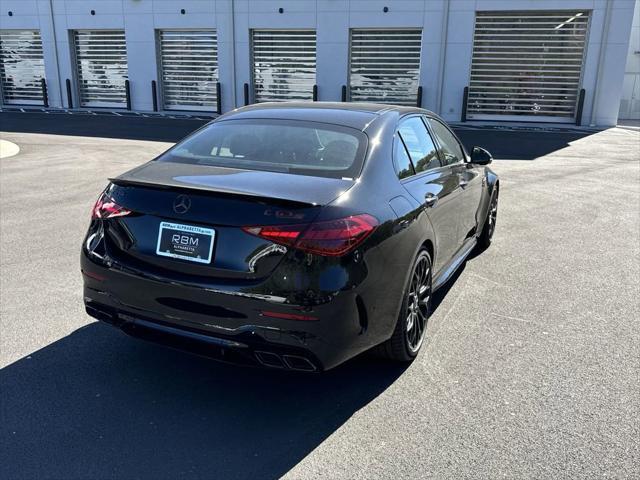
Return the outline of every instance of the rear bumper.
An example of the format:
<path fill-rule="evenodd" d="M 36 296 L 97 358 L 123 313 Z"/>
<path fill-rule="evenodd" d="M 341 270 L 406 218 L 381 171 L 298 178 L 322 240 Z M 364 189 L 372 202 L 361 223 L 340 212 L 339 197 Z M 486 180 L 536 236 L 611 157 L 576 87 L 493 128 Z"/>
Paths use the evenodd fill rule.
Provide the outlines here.
<path fill-rule="evenodd" d="M 259 366 L 279 369 L 312 372 L 317 372 L 323 370 L 323 366 L 317 358 L 309 351 L 302 349 L 298 349 L 248 338 L 249 342 L 229 339 L 169 325 L 158 321 L 140 317 L 135 317 L 110 309 L 103 305 L 94 302 L 86 301 L 85 305 L 86 311 L 90 316 L 116 327 L 131 336 L 219 361 L 250 366 Z"/>
<path fill-rule="evenodd" d="M 83 252 L 81 261 L 84 283 L 84 300 L 87 313 L 93 317 L 119 328 L 130 335 L 219 360 L 242 364 L 294 370 L 319 371 L 331 368 L 373 346 L 366 334 L 366 321 L 358 304 L 356 290 L 337 291 L 329 295 L 315 295 L 312 306 L 293 305 L 287 302 L 285 292 L 274 295 L 268 285 L 253 285 L 240 288 L 236 285 L 204 285 L 184 284 L 134 271 L 115 265 L 107 266 L 90 261 Z M 265 316 L 263 312 L 273 312 L 311 317 L 315 320 L 297 320 Z"/>

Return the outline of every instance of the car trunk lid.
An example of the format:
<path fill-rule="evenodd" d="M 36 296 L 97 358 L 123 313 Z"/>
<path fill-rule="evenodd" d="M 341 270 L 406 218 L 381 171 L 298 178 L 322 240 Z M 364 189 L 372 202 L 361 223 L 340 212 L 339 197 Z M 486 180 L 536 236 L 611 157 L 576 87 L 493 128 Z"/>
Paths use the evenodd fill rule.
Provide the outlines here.
<path fill-rule="evenodd" d="M 267 277 L 287 253 L 287 248 L 244 231 L 241 227 L 311 223 L 317 216 L 321 208 L 352 186 L 353 181 L 269 172 L 242 170 L 200 165 L 187 165 L 165 162 L 151 162 L 111 180 L 113 184 L 107 193 L 119 205 L 131 211 L 131 215 L 105 220 L 105 239 L 110 255 L 120 262 L 160 275 L 176 278 L 182 281 L 210 281 L 234 279 L 252 280 Z M 160 241 L 161 226 L 168 223 L 185 228 L 196 228 L 213 234 L 211 260 L 206 262 L 166 256 Z M 208 241 L 205 234 L 199 241 Z"/>
<path fill-rule="evenodd" d="M 238 169 L 214 166 L 174 162 L 162 162 L 152 161 L 110 180 L 114 183 L 121 185 L 136 185 L 180 189 L 257 198 L 275 201 L 280 200 L 311 205 L 326 205 L 353 186 L 354 179 L 339 179 L 264 171 Z"/>

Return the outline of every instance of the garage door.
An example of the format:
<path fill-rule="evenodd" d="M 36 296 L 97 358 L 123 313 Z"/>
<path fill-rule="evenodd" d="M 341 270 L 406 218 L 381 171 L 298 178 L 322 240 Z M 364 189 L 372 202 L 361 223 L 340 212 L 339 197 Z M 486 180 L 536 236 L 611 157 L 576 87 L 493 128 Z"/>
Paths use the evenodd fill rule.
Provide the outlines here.
<path fill-rule="evenodd" d="M 39 31 L 35 30 L 0 30 L 0 77 L 2 88 L 2 99 L 4 104 L 43 105 L 41 81 L 44 76 L 44 67 L 42 43 Z"/>
<path fill-rule="evenodd" d="M 313 86 L 316 81 L 316 32 L 312 30 L 252 30 L 252 37 L 253 77 L 254 97 L 255 102 L 297 100 L 313 100 Z"/>
<path fill-rule="evenodd" d="M 112 107 L 121 108 L 126 105 L 125 82 L 127 78 L 127 59 L 125 37 L 124 30 L 83 30 L 74 32 L 74 39 L 78 85 L 80 97 L 80 105 L 86 107 Z"/>
<path fill-rule="evenodd" d="M 581 79 L 589 16 L 588 11 L 555 11 L 547 12 L 477 12 L 476 17 L 467 117 L 472 119 L 553 121 L 570 122 L 575 119 L 576 109 Z"/>
<path fill-rule="evenodd" d="M 350 54 L 350 97 L 351 101 L 374 102 L 405 105 L 416 105 L 419 80 L 422 30 L 418 29 L 404 30 L 352 29 L 351 33 Z"/>
<path fill-rule="evenodd" d="M 160 53 L 161 61 L 162 94 L 164 108 L 168 110 L 190 110 L 213 111 L 217 108 L 216 99 L 216 84 L 218 77 L 217 48 L 217 39 L 215 30 L 200 30 L 196 31 L 182 30 L 161 30 L 159 34 Z"/>

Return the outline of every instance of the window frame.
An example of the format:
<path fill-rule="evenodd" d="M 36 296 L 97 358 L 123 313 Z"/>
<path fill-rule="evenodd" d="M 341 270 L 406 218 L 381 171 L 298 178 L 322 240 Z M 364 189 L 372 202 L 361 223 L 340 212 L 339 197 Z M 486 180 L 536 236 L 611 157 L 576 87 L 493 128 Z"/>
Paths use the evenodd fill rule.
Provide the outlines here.
<path fill-rule="evenodd" d="M 412 113 L 401 117 L 396 126 L 394 137 L 394 142 L 392 150 L 393 163 L 396 174 L 396 178 L 402 183 L 415 180 L 439 171 L 447 167 L 449 165 L 444 165 L 440 153 L 440 143 L 438 142 L 430 128 L 429 124 L 425 120 L 425 115 L 420 113 Z M 420 172 L 416 172 L 415 166 L 408 149 L 399 131 L 401 124 L 409 119 L 417 116 L 422 122 L 428 135 L 436 148 L 439 165 L 438 167 L 433 167 Z M 404 178 L 399 178 L 399 169 L 395 154 L 395 146 L 398 141 L 402 143 L 404 149 L 409 159 L 413 172 L 413 174 Z"/>

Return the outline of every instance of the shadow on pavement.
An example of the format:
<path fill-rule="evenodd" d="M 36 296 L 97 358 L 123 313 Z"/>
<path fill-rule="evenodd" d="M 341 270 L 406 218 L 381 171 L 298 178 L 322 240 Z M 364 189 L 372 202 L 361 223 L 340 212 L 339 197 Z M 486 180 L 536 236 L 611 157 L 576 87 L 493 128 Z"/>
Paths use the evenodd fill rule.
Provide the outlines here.
<path fill-rule="evenodd" d="M 173 478 L 233 478 L 260 479 L 277 478 L 292 468 L 355 413 L 391 385 L 403 372 L 405 367 L 372 358 L 358 358 L 325 374 L 292 374 L 227 366 L 186 354 L 131 339 L 108 326 L 93 323 L 0 370 L 0 390 L 2 394 L 0 477 L 14 480 L 22 478 L 132 478 L 150 479 Z"/>
<path fill-rule="evenodd" d="M 182 118 L 127 116 L 80 114 L 60 114 L 33 112 L 0 112 L 0 131 L 112 138 L 172 142 L 176 142 L 204 124 L 209 120 Z M 569 143 L 595 133 L 591 131 L 570 129 L 549 131 L 537 129 L 527 130 L 520 129 L 514 130 L 491 127 L 483 128 L 454 125 L 453 129 L 459 136 L 469 151 L 474 146 L 480 146 L 490 151 L 495 159 L 512 159 L 531 160 L 566 147 Z"/>
<path fill-rule="evenodd" d="M 593 134 L 594 131 L 578 130 L 562 131 L 526 130 L 511 130 L 490 128 L 474 129 L 453 126 L 454 130 L 470 153 L 473 146 L 479 146 L 488 150 L 493 156 L 495 160 L 507 159 L 518 160 L 532 160 L 562 149 L 568 147 L 570 143 Z"/>
<path fill-rule="evenodd" d="M 118 116 L 110 114 L 95 115 L 86 113 L 67 114 L 63 113 L 19 112 L 0 112 L 0 131 L 22 133 L 32 133 L 137 140 L 176 142 L 209 121 L 200 119 L 186 118 L 151 117 L 131 116 Z"/>

